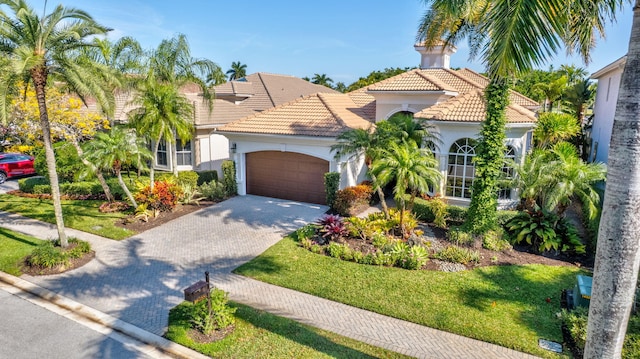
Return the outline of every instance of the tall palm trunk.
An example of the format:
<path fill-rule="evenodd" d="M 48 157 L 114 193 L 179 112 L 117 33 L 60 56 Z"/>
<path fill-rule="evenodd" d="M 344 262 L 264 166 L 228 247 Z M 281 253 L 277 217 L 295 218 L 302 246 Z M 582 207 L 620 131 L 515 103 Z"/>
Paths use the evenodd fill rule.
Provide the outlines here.
<path fill-rule="evenodd" d="M 369 162 L 367 166 L 369 170 L 369 175 L 371 178 L 376 191 L 380 199 L 381 207 L 386 219 L 389 219 L 389 213 L 385 198 L 384 193 L 381 187 L 378 183 L 376 176 L 371 172 L 371 167 Z"/>
<path fill-rule="evenodd" d="M 506 108 L 509 102 L 509 85 L 506 79 L 492 79 L 485 90 L 486 106 L 486 118 L 482 126 L 479 143 L 476 148 L 475 167 L 475 174 L 472 189 L 471 201 L 468 213 L 467 224 L 472 231 L 479 233 L 486 231 L 495 225 L 497 217 L 497 199 L 498 183 L 501 176 L 504 158 L 504 148 L 506 116 Z"/>
<path fill-rule="evenodd" d="M 134 198 L 132 194 L 129 190 L 124 181 L 121 174 L 121 163 L 117 160 L 114 164 L 114 170 L 116 173 L 118 180 L 119 183 L 122 189 L 132 204 L 134 208 L 138 208 L 138 205 Z"/>
<path fill-rule="evenodd" d="M 640 0 L 636 0 L 627 60 L 622 77 L 609 151 L 607 182 L 598 238 L 586 343 L 584 358 L 620 358 L 623 343 L 637 283 L 638 271 L 640 267 L 640 98 L 640 29 Z"/>
<path fill-rule="evenodd" d="M 40 116 L 40 123 L 42 131 L 47 166 L 49 177 L 55 217 L 58 236 L 62 248 L 69 246 L 65 230 L 61 201 L 60 197 L 59 182 L 58 178 L 49 122 L 46 104 L 45 90 L 47 79 L 47 70 L 44 64 L 33 68 L 30 73 L 33 80 Z"/>
<path fill-rule="evenodd" d="M 160 134 L 155 142 L 154 147 L 154 151 L 152 154 L 152 164 L 150 167 L 150 187 L 153 191 L 154 188 L 155 180 L 155 168 L 157 164 L 157 158 L 160 142 L 162 139 L 162 133 L 164 130 L 164 124 L 162 124 L 161 127 Z"/>
<path fill-rule="evenodd" d="M 115 199 L 111 192 L 109 187 L 101 171 L 95 166 L 90 162 L 84 158 L 84 152 L 79 144 L 76 140 L 71 140 L 72 145 L 73 145 L 77 152 L 79 157 L 84 165 L 92 169 L 102 188 L 108 201 L 112 203 Z"/>

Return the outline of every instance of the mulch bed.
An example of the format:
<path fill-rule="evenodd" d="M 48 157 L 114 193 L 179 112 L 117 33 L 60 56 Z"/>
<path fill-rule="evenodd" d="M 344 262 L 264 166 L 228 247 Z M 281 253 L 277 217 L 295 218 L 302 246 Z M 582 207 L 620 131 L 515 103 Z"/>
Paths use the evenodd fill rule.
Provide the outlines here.
<path fill-rule="evenodd" d="M 583 256 L 577 256 L 567 255 L 563 253 L 548 252 L 543 254 L 533 252 L 529 246 L 515 245 L 512 249 L 499 252 L 490 250 L 483 248 L 481 243 L 476 242 L 471 249 L 479 252 L 481 259 L 479 263 L 466 265 L 467 269 L 490 266 L 501 265 L 514 265 L 537 264 L 560 266 L 574 266 L 592 268 L 593 264 L 593 260 Z M 453 244 L 446 239 L 446 230 L 433 226 L 429 226 L 435 237 L 430 238 L 432 242 L 431 249 L 436 247 L 443 248 Z M 357 249 L 365 254 L 375 252 L 376 248 L 368 241 L 350 238 L 343 241 L 353 249 Z M 430 270 L 439 270 L 438 262 L 434 260 L 429 260 L 423 269 Z"/>
<path fill-rule="evenodd" d="M 207 335 L 199 331 L 194 329 L 190 329 L 187 334 L 190 338 L 196 342 L 201 344 L 206 343 L 210 343 L 218 341 L 223 339 L 230 334 L 236 329 L 233 325 L 226 328 L 220 330 L 216 330 L 212 331 L 209 335 Z"/>
<path fill-rule="evenodd" d="M 191 204 L 188 205 L 178 204 L 174 210 L 169 212 L 161 212 L 156 218 L 151 218 L 146 222 L 140 220 L 134 219 L 134 214 L 124 219 L 120 222 L 116 223 L 116 226 L 139 233 L 162 225 L 175 219 L 207 207 L 217 203 L 213 201 L 200 201 L 199 205 Z"/>
<path fill-rule="evenodd" d="M 81 267 L 91 261 L 95 256 L 95 251 L 91 251 L 79 258 L 70 258 L 70 264 L 67 266 L 59 266 L 51 268 L 45 268 L 37 266 L 32 266 L 23 261 L 20 269 L 22 273 L 27 274 L 33 276 L 39 276 L 59 274 Z"/>

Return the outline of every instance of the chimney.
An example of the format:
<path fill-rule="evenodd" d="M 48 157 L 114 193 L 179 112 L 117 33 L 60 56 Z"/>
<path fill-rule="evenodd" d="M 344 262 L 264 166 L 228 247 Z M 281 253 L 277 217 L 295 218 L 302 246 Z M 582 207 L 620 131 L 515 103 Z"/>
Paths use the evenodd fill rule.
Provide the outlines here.
<path fill-rule="evenodd" d="M 450 56 L 457 51 L 456 47 L 452 45 L 444 46 L 444 42 L 441 41 L 433 46 L 432 48 L 428 49 L 422 44 L 415 44 L 413 48 L 421 54 L 421 62 L 420 69 L 437 68 L 450 68 Z"/>

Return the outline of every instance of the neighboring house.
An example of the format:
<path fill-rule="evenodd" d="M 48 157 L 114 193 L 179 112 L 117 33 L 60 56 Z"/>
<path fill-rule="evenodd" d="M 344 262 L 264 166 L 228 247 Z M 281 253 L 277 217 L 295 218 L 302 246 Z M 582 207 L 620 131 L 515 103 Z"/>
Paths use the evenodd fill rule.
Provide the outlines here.
<path fill-rule="evenodd" d="M 626 55 L 592 74 L 590 78 L 598 80 L 598 85 L 594 104 L 593 119 L 590 135 L 591 148 L 589 161 L 607 163 L 609 146 L 611 137 L 614 118 L 622 74 L 626 63 Z"/>
<path fill-rule="evenodd" d="M 351 160 L 347 158 L 335 159 L 330 147 L 337 143 L 336 137 L 345 130 L 356 128 L 369 128 L 378 121 L 387 119 L 397 113 L 410 113 L 432 125 L 443 141 L 435 151 L 444 180 L 436 190 L 452 203 L 468 204 L 474 172 L 472 160 L 475 155 L 476 139 L 485 116 L 484 87 L 489 83 L 487 78 L 471 70 L 465 69 L 456 71 L 449 69 L 449 58 L 456 48 L 442 51 L 442 46 L 429 50 L 416 44 L 415 49 L 422 54 L 421 69 L 412 70 L 347 94 L 333 93 L 320 93 L 307 96 L 233 122 L 218 128 L 218 132 L 229 139 L 237 169 L 239 195 L 253 194 L 316 203 L 325 203 L 323 176 L 327 171 L 338 171 L 341 175 L 340 188 L 357 184 L 365 178 L 366 170 L 363 159 Z M 535 110 L 539 107 L 538 103 L 512 90 L 510 104 L 507 110 L 507 157 L 521 160 L 531 144 L 531 134 L 536 122 Z M 516 199 L 516 194 L 509 190 L 500 191 L 501 200 L 510 201 Z M 505 172 L 512 173 L 511 169 L 505 168 Z"/>
<path fill-rule="evenodd" d="M 220 175 L 221 164 L 225 159 L 229 159 L 230 148 L 228 138 L 216 133 L 217 129 L 226 124 L 304 96 L 320 92 L 333 93 L 339 93 L 334 90 L 292 76 L 263 73 L 254 73 L 243 78 L 225 83 L 214 87 L 215 99 L 211 108 L 203 99 L 199 87 L 193 84 L 181 87 L 181 92 L 193 103 L 195 132 L 192 140 L 184 142 L 177 140 L 174 145 L 163 140 L 156 155 L 157 164 L 156 169 L 170 171 L 176 166 L 179 171 L 190 170 L 200 171 L 211 170 L 217 170 Z M 121 92 L 116 95 L 116 108 L 114 120 L 119 123 L 126 123 L 128 114 L 134 108 L 131 104 L 134 94 L 130 92 Z M 172 163 L 173 158 L 172 151 L 177 151 L 177 163 Z"/>

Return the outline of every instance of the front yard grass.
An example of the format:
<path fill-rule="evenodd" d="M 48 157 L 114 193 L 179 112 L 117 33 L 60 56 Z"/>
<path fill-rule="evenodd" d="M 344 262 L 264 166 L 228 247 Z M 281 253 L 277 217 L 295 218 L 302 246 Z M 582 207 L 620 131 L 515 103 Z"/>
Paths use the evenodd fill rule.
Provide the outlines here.
<path fill-rule="evenodd" d="M 186 335 L 190 327 L 189 318 L 189 308 L 192 304 L 188 302 L 184 302 L 171 310 L 169 316 L 169 326 L 166 337 L 174 342 L 184 345 L 202 353 L 217 358 L 395 358 L 410 358 L 400 354 L 360 342 L 302 324 L 236 303 L 230 302 L 230 306 L 237 308 L 235 330 L 229 335 L 220 341 L 209 343 L 196 343 Z"/>
<path fill-rule="evenodd" d="M 116 226 L 115 223 L 122 220 L 126 215 L 122 213 L 103 213 L 99 212 L 98 207 L 105 201 L 85 200 L 62 200 L 64 221 L 66 226 L 86 232 L 95 234 L 104 237 L 119 240 L 129 237 L 136 233 Z M 55 224 L 55 220 L 52 200 L 33 198 L 28 198 L 4 194 L 0 194 L 0 210 L 20 214 L 27 217 L 50 223 Z"/>
<path fill-rule="evenodd" d="M 416 271 L 352 263 L 321 255 L 314 254 L 298 246 L 291 237 L 286 237 L 257 258 L 238 268 L 233 272 L 263 281 L 419 324 L 540 356 L 553 358 L 558 356 L 538 347 L 538 338 L 562 342 L 561 322 L 557 315 L 560 310 L 559 300 L 561 289 L 573 287 L 576 276 L 581 272 L 577 267 L 536 265 L 483 267 L 468 271 L 453 273 L 420 270 Z"/>
<path fill-rule="evenodd" d="M 12 275 L 19 276 L 22 274 L 20 270 L 20 264 L 21 260 L 32 252 L 34 248 L 44 241 L 0 227 L 0 271 L 5 272 Z"/>

